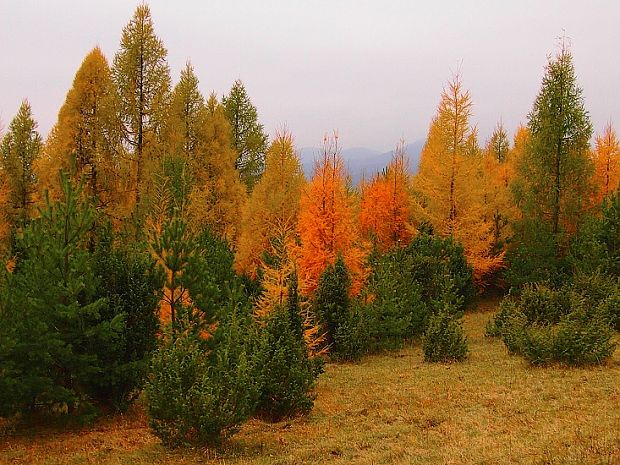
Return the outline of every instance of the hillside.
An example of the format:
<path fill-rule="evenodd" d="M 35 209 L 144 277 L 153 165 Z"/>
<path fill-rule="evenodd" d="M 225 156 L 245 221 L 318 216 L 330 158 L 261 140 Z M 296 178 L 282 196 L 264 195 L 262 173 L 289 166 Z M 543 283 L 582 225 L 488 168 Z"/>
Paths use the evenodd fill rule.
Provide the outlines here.
<path fill-rule="evenodd" d="M 417 345 L 397 352 L 368 357 L 356 364 L 328 364 L 319 382 L 315 408 L 308 417 L 272 424 L 253 419 L 218 453 L 208 450 L 166 450 L 149 432 L 144 414 L 139 407 L 129 414 L 105 420 L 91 427 L 60 432 L 50 429 L 25 428 L 0 439 L 0 463 L 37 465 L 117 464 L 150 465 L 239 464 L 415 464 L 620 464 L 620 350 L 607 366 L 591 368 L 530 368 L 520 357 L 510 357 L 501 341 L 485 338 L 482 333 L 496 303 L 487 301 L 476 313 L 465 314 L 465 328 L 470 342 L 471 358 L 463 364 L 429 364 L 423 362 L 421 349 Z"/>

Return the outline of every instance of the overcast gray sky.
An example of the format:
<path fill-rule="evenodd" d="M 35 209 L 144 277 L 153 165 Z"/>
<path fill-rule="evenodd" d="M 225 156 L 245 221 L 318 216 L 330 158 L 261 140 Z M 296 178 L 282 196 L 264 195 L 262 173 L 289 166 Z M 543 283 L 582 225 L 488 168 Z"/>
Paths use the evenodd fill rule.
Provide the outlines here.
<path fill-rule="evenodd" d="M 323 134 L 337 128 L 343 146 L 390 150 L 402 136 L 409 142 L 424 138 L 438 104 L 441 88 L 456 70 L 460 70 L 464 84 L 471 92 L 474 104 L 473 122 L 477 124 L 482 143 L 501 117 L 509 132 L 525 120 L 541 82 L 548 55 L 557 51 L 557 38 L 564 33 L 570 38 L 577 74 L 597 133 L 610 120 L 620 126 L 620 2 L 616 0 L 560 1 L 498 1 L 312 0 L 213 0 L 177 1 L 153 0 L 149 3 L 157 33 L 166 46 L 174 83 L 184 63 L 190 59 L 200 80 L 203 93 L 226 93 L 236 78 L 242 78 L 267 131 L 271 133 L 285 125 L 293 132 L 298 147 L 319 145 Z M 43 135 L 47 135 L 82 60 L 93 47 L 99 44 L 111 63 L 118 46 L 122 29 L 130 19 L 138 2 L 114 0 L 101 1 L 81 0 L 0 0 L 0 120 L 6 129 L 24 97 L 29 99 Z"/>

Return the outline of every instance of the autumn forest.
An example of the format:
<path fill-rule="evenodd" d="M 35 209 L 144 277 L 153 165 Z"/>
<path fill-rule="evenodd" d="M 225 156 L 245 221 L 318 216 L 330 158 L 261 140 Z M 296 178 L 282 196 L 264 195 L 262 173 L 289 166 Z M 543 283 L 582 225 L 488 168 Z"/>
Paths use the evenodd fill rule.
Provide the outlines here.
<path fill-rule="evenodd" d="M 511 135 L 499 121 L 489 140 L 481 141 L 472 120 L 474 99 L 458 74 L 447 77 L 415 173 L 410 171 L 405 141 L 396 141 L 391 162 L 382 172 L 368 173 L 356 186 L 346 171 L 336 130 L 325 135 L 310 178 L 306 180 L 292 134 L 285 128 L 269 139 L 241 79 L 224 96 L 203 95 L 190 61 L 173 84 L 165 46 L 157 35 L 148 5 L 142 4 L 123 30 L 118 51 L 110 60 L 96 47 L 85 57 L 47 138 L 43 141 L 27 99 L 0 134 L 0 249 L 5 265 L 0 276 L 0 420 L 9 422 L 66 417 L 92 420 L 143 405 L 151 433 L 167 447 L 194 445 L 217 449 L 252 418 L 273 423 L 310 414 L 317 399 L 317 384 L 328 367 L 357 363 L 370 356 L 420 348 L 424 364 L 466 365 L 473 350 L 465 321 L 481 300 L 499 303 L 484 325 L 484 340 L 496 342 L 529 371 L 584 367 L 615 371 L 614 357 L 620 324 L 620 144 L 612 124 L 594 129 L 589 117 L 569 46 L 561 42 L 549 58 L 527 120 Z"/>

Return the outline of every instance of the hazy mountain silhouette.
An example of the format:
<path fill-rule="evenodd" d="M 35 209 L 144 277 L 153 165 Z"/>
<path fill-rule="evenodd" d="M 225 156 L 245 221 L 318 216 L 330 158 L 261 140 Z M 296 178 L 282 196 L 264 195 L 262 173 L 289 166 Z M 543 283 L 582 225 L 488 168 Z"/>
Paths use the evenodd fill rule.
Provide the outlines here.
<path fill-rule="evenodd" d="M 357 185 L 362 178 L 370 179 L 374 174 L 382 171 L 389 163 L 392 157 L 393 151 L 385 152 L 384 153 L 370 149 L 362 147 L 343 149 L 341 152 L 347 171 L 351 176 L 353 184 Z M 313 173 L 314 161 L 321 156 L 321 149 L 316 147 L 304 147 L 299 150 L 302 166 L 307 179 L 310 179 Z M 409 160 L 410 170 L 412 174 L 417 172 L 421 152 L 425 141 L 419 140 L 406 145 L 406 149 Z"/>

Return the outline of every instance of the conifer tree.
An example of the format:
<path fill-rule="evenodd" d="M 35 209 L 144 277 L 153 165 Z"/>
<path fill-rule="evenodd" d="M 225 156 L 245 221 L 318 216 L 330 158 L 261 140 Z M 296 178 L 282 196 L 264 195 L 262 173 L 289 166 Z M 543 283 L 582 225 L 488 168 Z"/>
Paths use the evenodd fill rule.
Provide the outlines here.
<path fill-rule="evenodd" d="M 167 51 L 162 42 L 155 34 L 150 9 L 145 3 L 137 7 L 133 17 L 123 30 L 120 48 L 115 56 L 112 69 L 112 76 L 120 98 L 120 113 L 122 124 L 124 142 L 130 154 L 133 165 L 132 174 L 136 205 L 140 205 L 142 193 L 148 192 L 149 171 L 152 160 L 156 158 L 159 150 L 161 130 L 165 120 L 170 88 L 170 72 L 166 61 Z"/>
<path fill-rule="evenodd" d="M 302 189 L 305 182 L 303 173 L 299 159 L 295 152 L 291 133 L 284 132 L 277 135 L 266 154 L 266 166 L 265 171 L 253 190 L 243 211 L 243 216 L 236 254 L 236 271 L 248 273 L 251 277 L 255 277 L 264 253 L 270 254 L 274 252 L 272 242 L 278 231 L 292 231 L 296 228 L 299 211 L 299 205 Z"/>
<path fill-rule="evenodd" d="M 559 53 L 548 62 L 540 91 L 528 116 L 528 126 L 531 136 L 517 168 L 517 177 L 513 188 L 517 203 L 522 207 L 524 218 L 541 223 L 546 226 L 554 241 L 559 245 L 561 232 L 573 231 L 591 193 L 590 181 L 593 168 L 589 153 L 589 140 L 592 134 L 592 126 L 585 108 L 581 88 L 577 85 L 575 71 L 570 51 L 563 45 Z"/>
<path fill-rule="evenodd" d="M 509 140 L 505 129 L 500 121 L 489 139 L 483 153 L 482 171 L 485 177 L 483 206 L 486 206 L 486 219 L 491 221 L 493 232 L 493 247 L 496 252 L 500 252 L 509 236 L 509 226 L 513 216 L 512 205 L 509 188 L 509 184 L 513 176 L 513 166 Z"/>
<path fill-rule="evenodd" d="M 268 138 L 264 131 L 263 125 L 259 123 L 257 109 L 252 103 L 241 80 L 236 80 L 227 96 L 223 98 L 225 113 L 230 123 L 232 130 L 232 143 L 237 155 L 235 167 L 239 172 L 248 190 L 251 191 L 262 174 L 265 162 L 265 153 L 267 149 Z"/>
<path fill-rule="evenodd" d="M 196 179 L 194 188 L 190 196 L 190 215 L 193 227 L 200 229 L 208 226 L 218 237 L 228 240 L 231 244 L 235 243 L 239 228 L 241 213 L 246 197 L 245 189 L 234 166 L 235 153 L 231 146 L 231 139 L 230 126 L 225 116 L 223 107 L 218 102 L 215 96 L 211 95 L 207 103 L 205 120 L 203 128 L 205 133 L 204 139 L 198 148 L 199 157 L 194 174 Z"/>
<path fill-rule="evenodd" d="M 166 130 L 166 140 L 170 153 L 182 154 L 192 163 L 198 163 L 198 150 L 203 138 L 204 128 L 203 130 L 206 107 L 204 98 L 198 88 L 199 82 L 192 65 L 188 62 L 182 71 L 179 81 L 172 92 L 171 101 Z"/>
<path fill-rule="evenodd" d="M 336 137 L 330 138 L 325 136 L 322 158 L 316 162 L 313 178 L 302 193 L 298 227 L 301 245 L 297 255 L 297 262 L 300 275 L 300 283 L 303 283 L 302 292 L 308 295 L 313 293 L 324 270 L 335 262 L 341 255 L 353 281 L 352 294 L 358 294 L 366 275 L 364 264 L 367 254 L 366 248 L 361 238 L 355 216 L 353 195 L 346 186 L 344 167 Z"/>
<path fill-rule="evenodd" d="M 34 165 L 40 153 L 42 145 L 41 138 L 37 131 L 37 124 L 33 118 L 31 107 L 28 101 L 24 99 L 17 114 L 10 124 L 0 146 L 0 166 L 6 177 L 6 181 L 9 192 L 7 205 L 5 207 L 6 214 L 10 220 L 12 227 L 23 227 L 33 215 L 32 208 L 35 199 L 37 180 Z"/>
<path fill-rule="evenodd" d="M 443 91 L 437 113 L 430 126 L 428 138 L 421 155 L 419 171 L 414 180 L 414 187 L 419 197 L 419 213 L 422 219 L 431 223 L 440 236 L 452 236 L 463 244 L 468 261 L 474 270 L 474 278 L 479 286 L 484 285 L 487 277 L 502 266 L 503 255 L 493 253 L 493 237 L 491 221 L 485 217 L 484 198 L 480 151 L 477 144 L 476 129 L 470 125 L 472 102 L 468 91 L 464 91 L 460 77 L 456 76 Z"/>
<path fill-rule="evenodd" d="M 59 113 L 58 119 L 45 146 L 45 157 L 37 167 L 44 188 L 49 189 L 51 197 L 59 197 L 62 193 L 58 171 L 65 171 L 75 183 L 83 178 L 85 185 L 84 193 L 88 195 L 96 206 L 104 208 L 115 216 L 121 216 L 118 211 L 126 202 L 123 195 L 128 187 L 122 184 L 121 161 L 119 156 L 120 140 L 119 123 L 117 117 L 118 101 L 107 61 L 100 49 L 96 47 L 85 58 L 75 76 L 72 87 L 69 91 Z"/>
<path fill-rule="evenodd" d="M 595 202 L 598 204 L 605 198 L 617 190 L 620 184 L 620 143 L 617 138 L 613 127 L 610 122 L 606 127 L 602 135 L 597 135 L 595 139 L 594 164 L 595 162 L 595 184 L 598 189 L 598 195 Z"/>
<path fill-rule="evenodd" d="M 362 188 L 360 223 L 362 230 L 370 239 L 374 240 L 376 246 L 383 252 L 398 245 L 406 246 L 413 236 L 414 228 L 411 223 L 412 205 L 409 189 L 410 183 L 410 176 L 408 172 L 408 159 L 405 152 L 404 142 L 401 141 L 394 152 L 390 163 L 382 175 L 375 176 L 370 183 Z"/>

